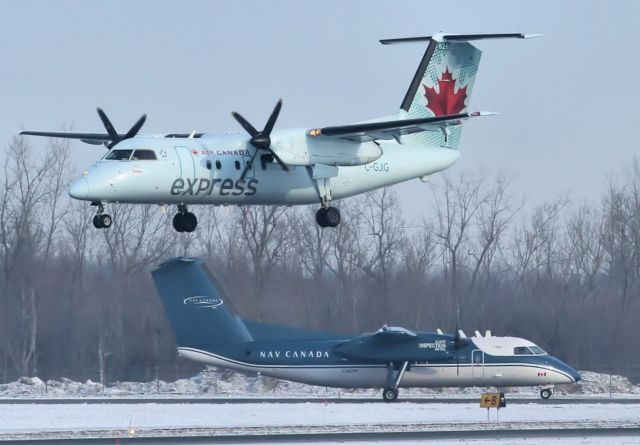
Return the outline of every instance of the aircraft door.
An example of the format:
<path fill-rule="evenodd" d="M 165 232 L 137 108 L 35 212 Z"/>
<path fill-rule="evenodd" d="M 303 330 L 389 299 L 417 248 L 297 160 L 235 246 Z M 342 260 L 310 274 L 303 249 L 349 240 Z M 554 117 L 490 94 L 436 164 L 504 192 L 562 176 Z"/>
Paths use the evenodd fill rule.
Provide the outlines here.
<path fill-rule="evenodd" d="M 484 352 L 480 350 L 476 349 L 472 351 L 471 358 L 472 377 L 477 378 L 484 377 Z"/>
<path fill-rule="evenodd" d="M 179 177 L 185 179 L 193 179 L 195 176 L 195 161 L 192 154 L 191 150 L 187 147 L 183 146 L 175 146 L 174 149 L 176 153 L 178 160 Z"/>

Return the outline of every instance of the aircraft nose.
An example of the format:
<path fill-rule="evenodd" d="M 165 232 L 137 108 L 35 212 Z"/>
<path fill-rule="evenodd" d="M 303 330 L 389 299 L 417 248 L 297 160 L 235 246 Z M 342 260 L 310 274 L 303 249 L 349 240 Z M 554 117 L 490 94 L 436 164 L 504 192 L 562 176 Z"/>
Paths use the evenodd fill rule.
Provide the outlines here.
<path fill-rule="evenodd" d="M 581 376 L 579 372 L 575 369 L 570 367 L 570 375 L 573 380 L 574 384 L 575 383 L 581 380 Z"/>
<path fill-rule="evenodd" d="M 88 181 L 84 178 L 78 178 L 69 185 L 68 194 L 73 198 L 78 199 L 82 199 L 86 198 L 89 194 L 89 186 Z"/>
<path fill-rule="evenodd" d="M 579 372 L 574 368 L 559 360 L 557 366 L 558 370 L 562 372 L 564 375 L 569 381 L 569 383 L 575 383 L 581 380 L 581 376 Z"/>

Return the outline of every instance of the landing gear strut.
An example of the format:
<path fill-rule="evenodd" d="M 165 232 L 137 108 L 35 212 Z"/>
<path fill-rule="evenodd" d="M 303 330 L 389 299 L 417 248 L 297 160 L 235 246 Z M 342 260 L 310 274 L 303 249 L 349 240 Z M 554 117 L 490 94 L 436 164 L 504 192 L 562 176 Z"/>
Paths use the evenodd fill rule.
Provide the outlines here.
<path fill-rule="evenodd" d="M 398 396 L 398 388 L 405 373 L 408 367 L 409 363 L 405 361 L 402 364 L 394 379 L 394 375 L 395 367 L 393 363 L 389 363 L 387 367 L 387 373 L 386 386 L 383 391 L 382 395 L 385 402 L 392 402 L 397 400 Z"/>
<path fill-rule="evenodd" d="M 91 205 L 98 207 L 96 214 L 93 218 L 92 222 L 95 228 L 100 229 L 106 229 L 112 226 L 113 221 L 112 217 L 108 214 L 104 213 L 104 205 L 100 202 L 93 202 Z"/>
<path fill-rule="evenodd" d="M 341 216 L 339 210 L 331 205 L 332 198 L 331 194 L 330 179 L 337 174 L 337 167 L 324 166 L 324 172 L 321 166 L 316 165 L 310 172 L 312 178 L 316 180 L 318 196 L 321 203 L 321 207 L 316 214 L 316 221 L 319 226 L 323 228 L 330 227 L 337 227 L 341 220 Z"/>
<path fill-rule="evenodd" d="M 337 208 L 329 206 L 325 207 L 323 206 L 317 211 L 316 216 L 316 221 L 319 226 L 323 228 L 328 227 L 336 227 L 340 223 L 341 217 L 339 210 Z"/>
<path fill-rule="evenodd" d="M 176 231 L 181 232 L 185 232 L 189 233 L 194 231 L 197 226 L 197 218 L 193 213 L 189 212 L 186 206 L 182 204 L 178 206 L 178 213 L 174 216 L 173 221 L 173 226 Z"/>

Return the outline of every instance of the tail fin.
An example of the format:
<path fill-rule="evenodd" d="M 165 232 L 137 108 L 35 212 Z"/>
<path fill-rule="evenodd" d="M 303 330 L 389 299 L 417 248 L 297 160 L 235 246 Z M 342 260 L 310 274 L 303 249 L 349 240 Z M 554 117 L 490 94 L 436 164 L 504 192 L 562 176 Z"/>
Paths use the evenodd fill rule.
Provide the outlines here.
<path fill-rule="evenodd" d="M 234 344 L 251 341 L 252 337 L 244 323 L 229 307 L 230 302 L 226 298 L 217 282 L 202 259 L 181 257 L 169 260 L 152 271 L 153 279 L 163 304 L 167 316 L 174 330 L 178 347 L 187 347 L 210 351 L 221 351 Z"/>
<path fill-rule="evenodd" d="M 472 91 L 482 52 L 467 41 L 494 38 L 527 38 L 535 35 L 515 34 L 492 34 L 458 35 L 440 33 L 433 36 L 381 40 L 381 44 L 389 44 L 428 41 L 428 46 L 401 105 L 400 115 L 402 119 L 413 119 L 462 113 L 466 111 Z M 424 132 L 402 136 L 402 141 L 407 143 L 432 146 L 443 146 L 456 149 L 460 140 L 462 124 L 448 128 L 446 132 Z"/>

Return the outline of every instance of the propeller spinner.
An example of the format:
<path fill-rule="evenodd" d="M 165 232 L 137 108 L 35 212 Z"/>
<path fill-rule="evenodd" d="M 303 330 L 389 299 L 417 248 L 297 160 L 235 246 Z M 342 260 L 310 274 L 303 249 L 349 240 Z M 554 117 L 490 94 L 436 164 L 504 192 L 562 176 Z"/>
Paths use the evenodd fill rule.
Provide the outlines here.
<path fill-rule="evenodd" d="M 242 173 L 240 179 L 243 180 L 251 167 L 254 163 L 255 158 L 260 150 L 268 152 L 286 172 L 290 169 L 278 156 L 271 147 L 271 142 L 270 135 L 273 129 L 282 107 L 282 99 L 279 99 L 266 124 L 263 130 L 259 131 L 242 116 L 236 112 L 232 112 L 232 115 L 251 137 L 249 143 L 256 148 L 252 156 L 250 161 L 246 166 Z"/>

